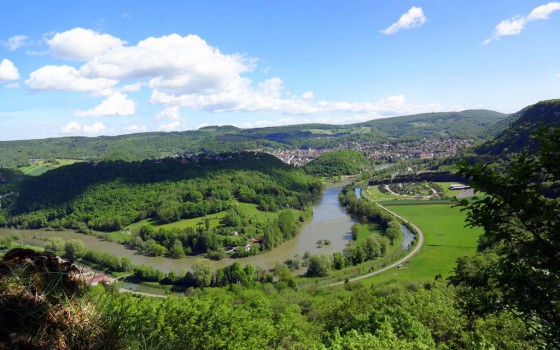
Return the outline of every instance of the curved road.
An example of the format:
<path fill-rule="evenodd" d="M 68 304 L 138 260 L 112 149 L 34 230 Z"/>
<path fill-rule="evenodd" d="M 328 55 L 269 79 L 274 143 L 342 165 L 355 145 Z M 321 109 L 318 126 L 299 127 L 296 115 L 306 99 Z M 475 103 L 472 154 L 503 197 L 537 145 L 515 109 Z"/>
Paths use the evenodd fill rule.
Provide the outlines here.
<path fill-rule="evenodd" d="M 395 216 L 400 219 L 405 223 L 409 224 L 416 232 L 418 236 L 418 240 L 415 246 L 406 256 L 395 262 L 387 266 L 373 272 L 349 279 L 350 282 L 358 281 L 381 273 L 396 267 L 401 264 L 407 261 L 419 251 L 422 246 L 424 242 L 424 236 L 423 232 L 419 228 L 419 227 L 405 219 L 401 216 L 397 214 L 383 206 L 377 203 L 381 208 Z M 342 281 L 322 286 L 325 287 L 329 287 L 341 285 L 345 283 L 345 281 Z"/>

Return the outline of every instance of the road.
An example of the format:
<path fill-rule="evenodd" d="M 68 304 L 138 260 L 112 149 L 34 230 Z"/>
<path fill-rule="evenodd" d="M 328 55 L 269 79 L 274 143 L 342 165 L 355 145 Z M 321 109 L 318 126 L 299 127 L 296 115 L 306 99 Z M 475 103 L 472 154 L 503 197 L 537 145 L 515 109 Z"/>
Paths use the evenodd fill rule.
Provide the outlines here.
<path fill-rule="evenodd" d="M 402 220 L 403 222 L 408 224 L 415 230 L 418 237 L 417 243 L 414 247 L 406 256 L 391 264 L 378 270 L 356 277 L 349 279 L 350 282 L 361 280 L 381 273 L 396 267 L 403 263 L 407 261 L 412 257 L 419 251 L 422 246 L 424 242 L 424 235 L 420 228 L 387 208 L 377 203 L 381 208 Z M 326 287 L 330 287 L 342 285 L 346 281 L 341 281 L 339 282 L 333 283 L 323 286 Z"/>
<path fill-rule="evenodd" d="M 121 288 L 120 287 L 119 292 L 124 293 L 129 293 L 137 295 L 145 296 L 150 297 L 165 298 L 169 295 L 163 295 L 147 293 L 135 291 L 123 288 Z"/>

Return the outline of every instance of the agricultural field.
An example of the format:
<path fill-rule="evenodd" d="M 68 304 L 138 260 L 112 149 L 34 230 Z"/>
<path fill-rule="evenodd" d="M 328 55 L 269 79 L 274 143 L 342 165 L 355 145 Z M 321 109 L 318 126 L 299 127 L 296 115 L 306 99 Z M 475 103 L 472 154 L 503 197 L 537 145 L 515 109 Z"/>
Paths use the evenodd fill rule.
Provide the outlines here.
<path fill-rule="evenodd" d="M 424 232 L 425 238 L 424 245 L 418 254 L 405 264 L 405 269 L 395 269 L 368 279 L 363 283 L 371 284 L 393 280 L 416 281 L 425 281 L 432 280 L 437 274 L 445 278 L 451 274 L 459 257 L 474 254 L 476 250 L 478 238 L 482 233 L 482 229 L 474 229 L 465 227 L 466 212 L 460 212 L 460 208 L 455 208 L 448 204 L 419 204 L 415 205 L 389 205 L 389 209 L 414 223 Z"/>
<path fill-rule="evenodd" d="M 31 162 L 29 166 L 23 167 L 18 168 L 23 174 L 33 176 L 37 176 L 41 175 L 50 170 L 63 166 L 73 164 L 81 160 L 64 159 L 44 160 L 42 159 Z"/>

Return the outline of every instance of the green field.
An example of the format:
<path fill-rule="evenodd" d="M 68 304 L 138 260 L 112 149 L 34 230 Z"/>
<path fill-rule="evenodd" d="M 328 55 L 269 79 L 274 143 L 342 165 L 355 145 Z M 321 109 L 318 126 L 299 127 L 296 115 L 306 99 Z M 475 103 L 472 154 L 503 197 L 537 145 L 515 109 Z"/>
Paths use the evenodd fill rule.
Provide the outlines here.
<path fill-rule="evenodd" d="M 220 226 L 220 220 L 226 215 L 226 211 L 208 215 L 207 216 L 182 220 L 176 222 L 165 224 L 158 224 L 154 219 L 145 219 L 127 226 L 124 230 L 138 230 L 144 226 L 152 226 L 152 227 L 169 229 L 174 228 L 178 228 L 182 229 L 190 227 L 194 228 L 199 225 L 205 225 L 205 220 L 210 219 L 210 228 L 214 228 Z M 243 213 L 249 217 L 252 217 L 256 219 L 260 222 L 265 222 L 276 219 L 279 213 L 280 212 L 267 212 L 258 210 L 257 205 L 253 204 L 239 202 L 237 204 Z M 298 217 L 303 213 L 300 211 L 291 209 L 296 217 Z"/>
<path fill-rule="evenodd" d="M 451 274 L 456 264 L 457 257 L 475 254 L 478 238 L 482 233 L 482 229 L 465 228 L 465 221 L 466 213 L 445 204 L 419 204 L 417 205 L 390 205 L 389 209 L 409 220 L 418 226 L 424 232 L 425 238 L 424 244 L 420 251 L 410 260 L 405 264 L 406 268 L 402 269 L 394 269 L 368 279 L 363 283 L 370 284 L 384 282 L 394 279 L 411 281 L 416 280 L 424 281 L 433 279 L 436 275 L 440 274 L 445 278 Z"/>
<path fill-rule="evenodd" d="M 359 243 L 364 240 L 369 236 L 375 234 L 383 234 L 383 230 L 381 229 L 377 223 L 366 223 L 368 224 L 363 224 L 360 226 L 360 230 L 358 233 L 358 237 L 355 243 Z"/>
<path fill-rule="evenodd" d="M 434 182 L 443 188 L 445 198 L 446 197 L 453 197 L 461 193 L 463 191 L 461 190 L 449 190 L 449 186 L 453 184 L 456 184 L 456 182 Z"/>
<path fill-rule="evenodd" d="M 64 159 L 56 159 L 54 163 L 53 162 L 49 162 L 45 160 L 40 160 L 33 162 L 33 164 L 29 166 L 23 167 L 18 168 L 23 174 L 33 176 L 38 176 L 48 171 L 62 166 L 69 165 L 80 161 L 78 160 Z"/>
<path fill-rule="evenodd" d="M 366 197 L 371 200 L 378 201 L 382 201 L 400 199 L 411 199 L 414 197 L 404 196 L 400 196 L 394 195 L 388 192 L 386 193 L 379 191 L 378 185 L 374 185 L 376 186 L 370 186 L 366 187 L 365 194 Z"/>

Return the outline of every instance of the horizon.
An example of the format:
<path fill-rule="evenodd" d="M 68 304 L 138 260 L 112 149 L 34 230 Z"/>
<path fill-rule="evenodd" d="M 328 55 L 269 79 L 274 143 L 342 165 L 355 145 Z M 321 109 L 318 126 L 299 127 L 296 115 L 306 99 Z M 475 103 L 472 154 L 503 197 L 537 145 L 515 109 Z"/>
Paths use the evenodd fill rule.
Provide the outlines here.
<path fill-rule="evenodd" d="M 230 125 L 243 129 L 315 123 L 341 125 L 415 114 L 483 109 L 510 114 L 539 101 L 557 98 L 560 85 L 560 65 L 556 59 L 560 53 L 560 2 L 528 1 L 516 4 L 504 0 L 490 3 L 479 1 L 457 4 L 442 4 L 435 1 L 329 2 L 321 4 L 292 2 L 194 3 L 159 2 L 157 6 L 143 2 L 125 1 L 116 3 L 105 1 L 88 4 L 50 0 L 38 3 L 12 3 L 5 7 L 6 25 L 0 28 L 0 93 L 2 97 L 0 141 L 10 141 L 77 136 L 116 136 L 140 133 L 196 130 L 202 127 Z"/>

